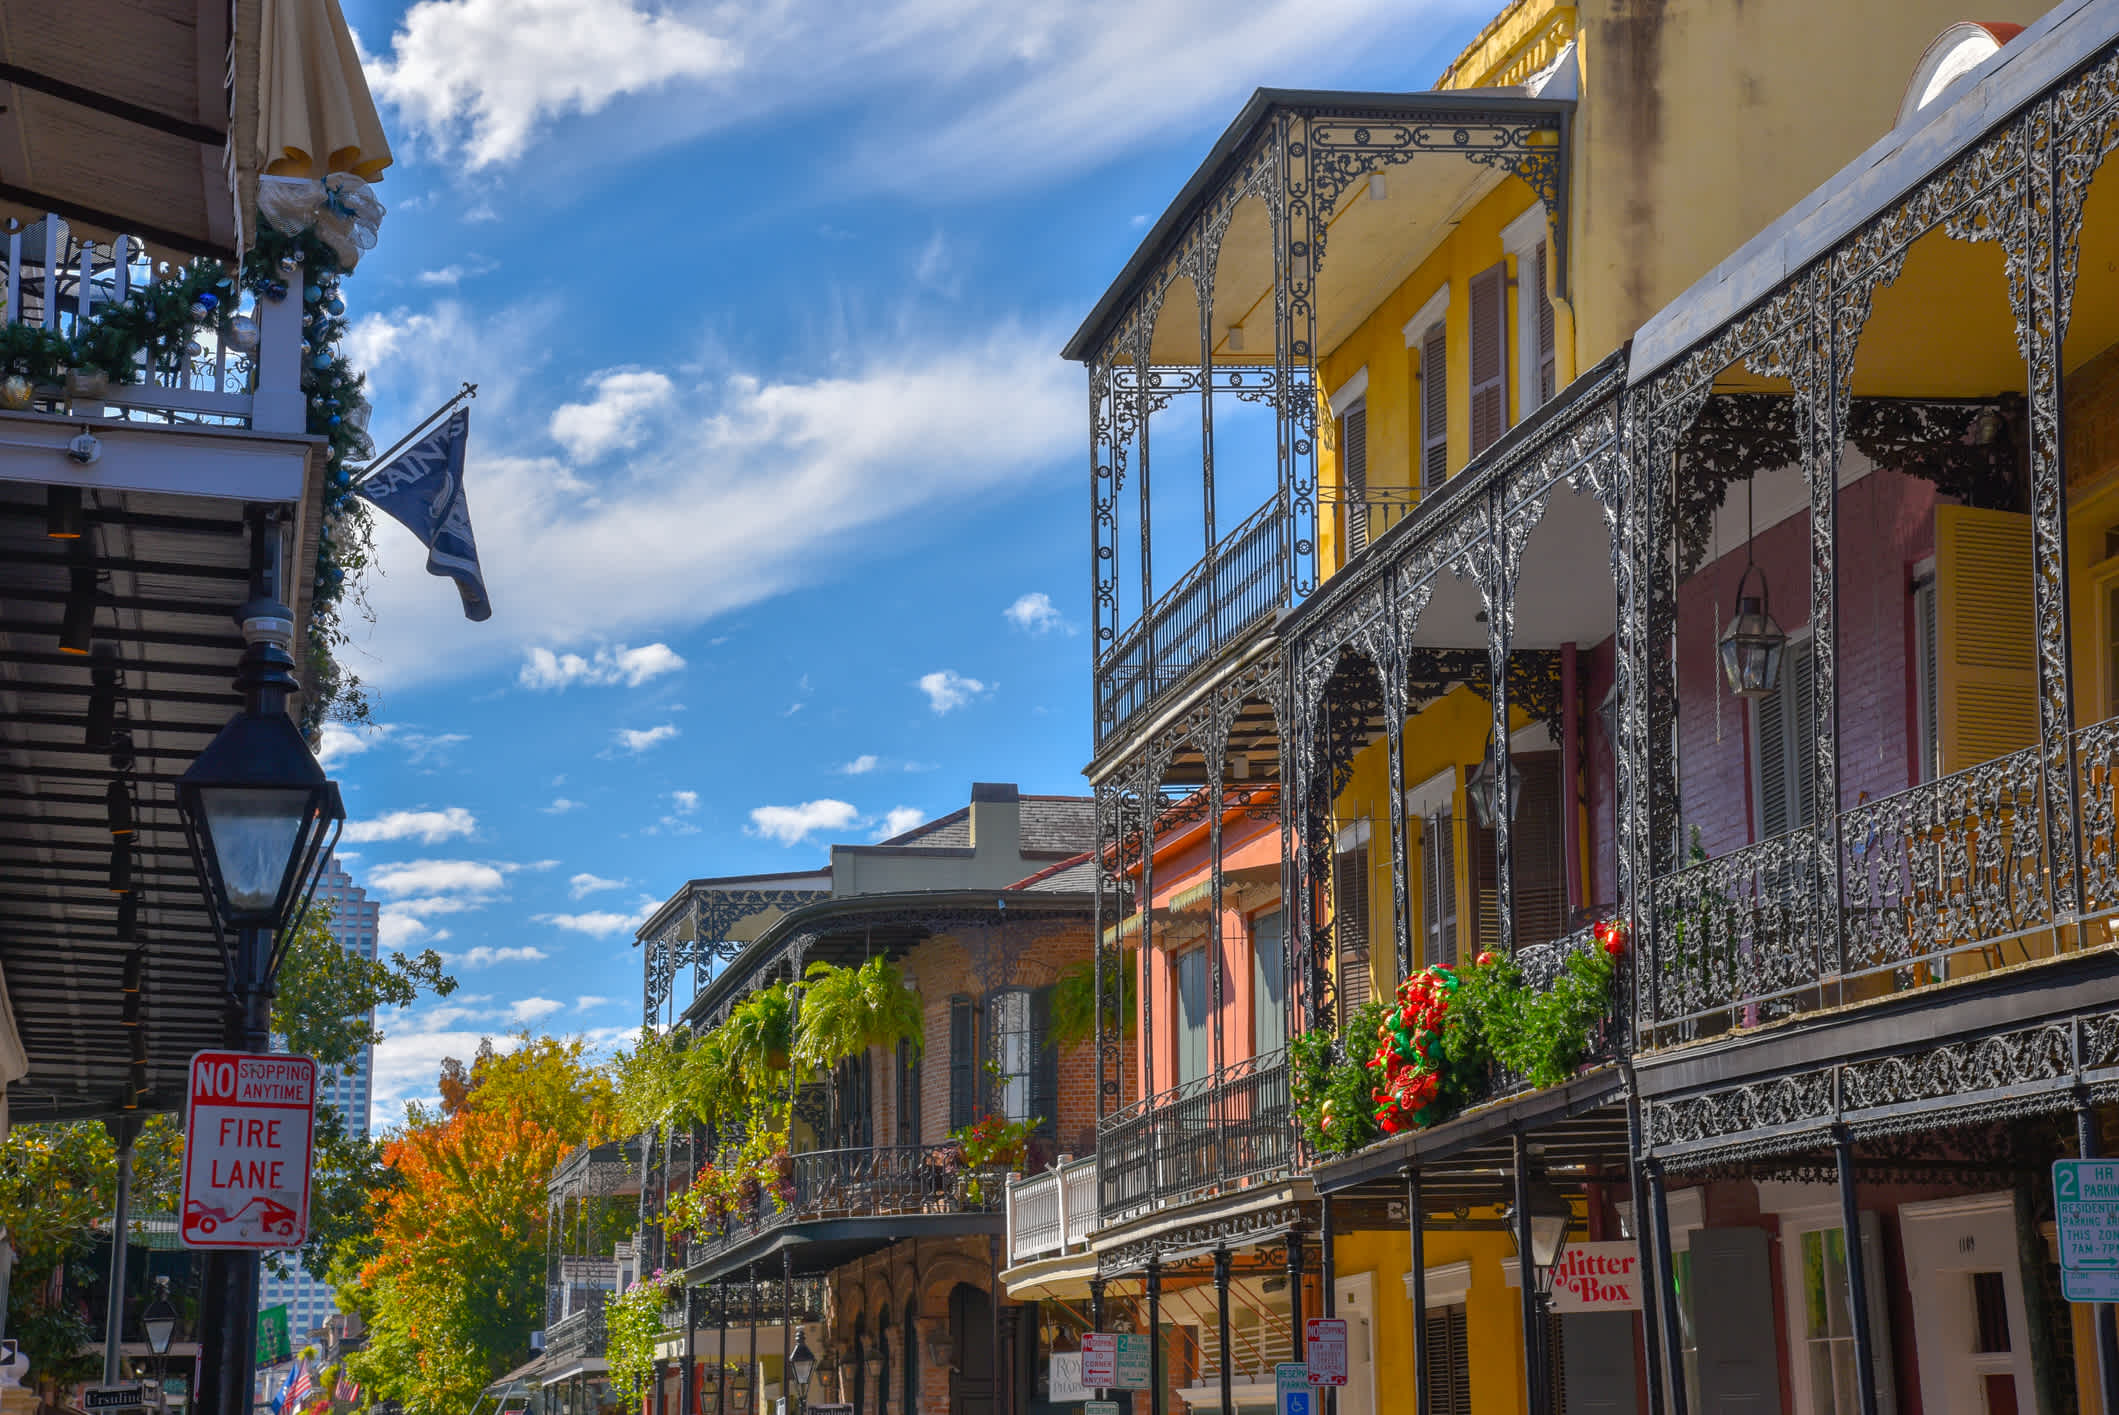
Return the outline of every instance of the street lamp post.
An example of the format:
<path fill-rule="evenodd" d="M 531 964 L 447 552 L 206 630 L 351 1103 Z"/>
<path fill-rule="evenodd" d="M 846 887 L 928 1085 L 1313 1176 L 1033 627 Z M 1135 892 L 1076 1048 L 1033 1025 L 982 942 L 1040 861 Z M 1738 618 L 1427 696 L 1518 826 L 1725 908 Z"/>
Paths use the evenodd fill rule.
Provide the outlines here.
<path fill-rule="evenodd" d="M 789 1360 L 789 1374 L 795 1391 L 798 1410 L 806 1411 L 808 1388 L 816 1366 L 816 1358 L 807 1345 L 806 1334 L 798 1336 L 797 1343 Z"/>
<path fill-rule="evenodd" d="M 169 1277 L 157 1276 L 155 1297 L 141 1312 L 140 1321 L 147 1344 L 155 1359 L 156 1389 L 156 1407 L 166 1408 L 166 1374 L 164 1360 L 174 1336 L 178 1315 L 168 1296 Z"/>
<path fill-rule="evenodd" d="M 236 612 L 246 646 L 236 677 L 246 704 L 199 755 L 177 784 L 178 804 L 202 884 L 213 906 L 216 930 L 233 932 L 233 948 L 224 940 L 236 1012 L 230 1020 L 231 1044 L 253 1053 L 269 1052 L 274 979 L 314 883 L 316 864 L 334 840 L 345 815 L 336 784 L 328 778 L 286 710 L 289 696 L 300 688 L 292 672 L 293 613 L 280 601 L 280 530 L 263 518 L 254 522 L 252 597 Z M 218 1294 L 213 1385 L 200 1393 L 220 1415 L 250 1415 L 253 1397 L 259 1258 L 255 1252 L 216 1254 L 208 1281 Z"/>

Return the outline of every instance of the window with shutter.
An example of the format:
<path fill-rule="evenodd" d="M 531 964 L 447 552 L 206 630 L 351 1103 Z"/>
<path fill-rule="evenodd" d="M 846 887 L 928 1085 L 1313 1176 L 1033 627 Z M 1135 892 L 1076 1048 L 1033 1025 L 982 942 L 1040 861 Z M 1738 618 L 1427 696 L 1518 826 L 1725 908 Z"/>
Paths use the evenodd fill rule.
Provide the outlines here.
<path fill-rule="evenodd" d="M 1932 569 L 1915 582 L 1911 602 L 1914 624 L 1917 741 L 1914 780 L 1919 781 L 1933 780 L 1941 775 L 1937 690 L 1938 685 L 1936 603 L 1934 576 Z"/>
<path fill-rule="evenodd" d="M 1205 1077 L 1208 1069 L 1208 1042 L 1207 955 L 1204 947 L 1193 947 L 1178 954 L 1175 960 L 1178 1012 L 1176 1042 L 1177 1080 L 1180 1084 Z"/>
<path fill-rule="evenodd" d="M 1420 360 L 1421 436 L 1421 483 L 1424 490 L 1431 491 L 1441 486 L 1448 476 L 1448 388 L 1446 327 L 1440 320 L 1422 337 Z"/>
<path fill-rule="evenodd" d="M 1505 262 L 1496 264 L 1473 278 L 1469 286 L 1469 313 L 1470 455 L 1476 457 L 1501 436 L 1507 424 Z"/>
<path fill-rule="evenodd" d="M 1339 439 L 1346 554 L 1349 558 L 1367 545 L 1369 532 L 1369 510 L 1367 502 L 1367 477 L 1368 463 L 1366 398 L 1355 402 L 1339 420 Z"/>
<path fill-rule="evenodd" d="M 950 1087 L 949 1128 L 954 1131 L 972 1123 L 976 1118 L 977 1084 L 977 1009 L 968 997 L 951 997 L 949 1047 Z"/>
<path fill-rule="evenodd" d="M 1461 1303 L 1429 1309 L 1427 1316 L 1427 1349 L 1430 1368 L 1425 1380 L 1431 1415 L 1472 1415 L 1471 1392 L 1471 1363 L 1469 1358 L 1466 1307 Z"/>
<path fill-rule="evenodd" d="M 1816 820 L 1812 642 L 1807 636 L 1790 640 L 1784 654 L 1779 680 L 1773 693 L 1755 702 L 1754 728 L 1761 838 L 1768 838 L 1809 825 Z"/>
<path fill-rule="evenodd" d="M 1539 407 L 1552 399 L 1556 391 L 1556 339 L 1554 307 L 1550 297 L 1550 281 L 1548 267 L 1548 244 L 1542 241 L 1537 244 L 1534 263 L 1536 279 L 1534 298 L 1534 310 L 1537 322 L 1538 402 Z"/>
<path fill-rule="evenodd" d="M 986 1007 L 988 1052 L 997 1066 L 988 1072 L 989 1111 L 1013 1122 L 1022 1122 L 1035 1114 L 1032 1108 L 1035 1064 L 1031 993 L 1026 989 L 1010 988 L 987 994 Z"/>
<path fill-rule="evenodd" d="M 1552 941 L 1567 932 L 1566 884 L 1561 810 L 1564 798 L 1558 751 L 1517 751 L 1511 757 L 1520 774 L 1519 799 L 1510 830 L 1514 911 L 1514 946 L 1519 948 Z M 1476 950 L 1499 946 L 1497 836 L 1490 828 L 1474 827 Z"/>
<path fill-rule="evenodd" d="M 1252 924 L 1253 1014 L 1253 1055 L 1265 1056 L 1281 1050 L 1286 1044 L 1287 1007 L 1283 945 L 1283 915 L 1276 910 L 1255 917 Z"/>
<path fill-rule="evenodd" d="M 919 1055 L 910 1041 L 900 1040 L 897 1051 L 897 1112 L 898 1144 L 902 1146 L 916 1146 L 921 1144 Z"/>
<path fill-rule="evenodd" d="M 1338 989 L 1341 1008 L 1349 1011 L 1368 1002 L 1372 994 L 1370 947 L 1369 846 L 1366 841 L 1349 849 L 1334 853 L 1333 935 L 1338 962 Z"/>
<path fill-rule="evenodd" d="M 2038 734 L 2035 645 L 2032 610 L 2030 525 L 2027 515 L 1954 506 L 1936 507 L 1936 641 L 1938 661 L 1938 731 L 1943 772 L 1963 770 L 2034 744 Z"/>
<path fill-rule="evenodd" d="M 1038 1118 L 1038 1133 L 1051 1139 L 1058 1136 L 1058 1049 L 1050 1039 L 1052 988 L 1044 987 L 1030 993 L 1031 1048 L 1031 1113 Z"/>
<path fill-rule="evenodd" d="M 1421 821 L 1421 877 L 1424 942 L 1423 962 L 1454 967 L 1458 961 L 1455 827 L 1451 812 L 1446 809 L 1431 813 Z"/>

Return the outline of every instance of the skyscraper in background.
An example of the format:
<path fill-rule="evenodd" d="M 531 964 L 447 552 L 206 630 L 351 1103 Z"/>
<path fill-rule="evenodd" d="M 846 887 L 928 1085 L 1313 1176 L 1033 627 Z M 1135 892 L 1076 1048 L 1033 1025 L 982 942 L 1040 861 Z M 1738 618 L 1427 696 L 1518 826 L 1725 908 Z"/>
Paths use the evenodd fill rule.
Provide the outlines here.
<path fill-rule="evenodd" d="M 315 892 L 316 903 L 331 910 L 330 930 L 338 945 L 371 960 L 377 956 L 378 907 L 342 868 L 335 855 L 325 861 Z M 336 1311 L 333 1289 L 297 1266 L 289 1278 L 276 1278 L 268 1272 L 261 1278 L 260 1307 L 283 1305 L 289 1307 L 289 1325 L 297 1350 L 310 1332 L 321 1326 Z M 318 1102 L 339 1112 L 348 1133 L 365 1137 L 369 1131 L 372 1051 L 366 1049 L 351 1065 L 322 1074 Z"/>

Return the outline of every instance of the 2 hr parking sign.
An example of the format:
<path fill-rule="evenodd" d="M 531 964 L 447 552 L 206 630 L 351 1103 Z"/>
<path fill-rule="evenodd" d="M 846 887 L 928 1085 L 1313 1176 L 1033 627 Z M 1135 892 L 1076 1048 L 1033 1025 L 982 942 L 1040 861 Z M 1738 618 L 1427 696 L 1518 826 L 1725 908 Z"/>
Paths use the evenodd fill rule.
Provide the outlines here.
<path fill-rule="evenodd" d="M 311 1058 L 273 1054 L 199 1052 L 191 1062 L 180 1234 L 184 1246 L 205 1249 L 284 1249 L 298 1246 L 306 1239 L 317 1067 Z"/>

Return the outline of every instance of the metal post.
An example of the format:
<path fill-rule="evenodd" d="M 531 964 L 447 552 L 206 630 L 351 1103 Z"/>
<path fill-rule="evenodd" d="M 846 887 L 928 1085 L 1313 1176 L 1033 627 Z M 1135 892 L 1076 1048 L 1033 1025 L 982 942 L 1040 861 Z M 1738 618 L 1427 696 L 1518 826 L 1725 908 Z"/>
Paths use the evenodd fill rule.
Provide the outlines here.
<path fill-rule="evenodd" d="M 991 1408 L 999 1415 L 1003 1415 L 1007 1408 L 1003 1403 L 1003 1377 L 1006 1366 L 1002 1343 L 1002 1327 L 1000 1313 L 1001 1288 L 999 1280 L 999 1253 L 1000 1241 L 998 1235 L 989 1235 L 989 1284 L 991 1323 L 991 1353 L 992 1371 Z"/>
<path fill-rule="evenodd" d="M 717 1281 L 718 1333 L 718 1342 L 715 1415 L 727 1415 L 726 1407 L 728 1312 L 728 1284 L 725 1277 Z"/>
<path fill-rule="evenodd" d="M 1415 1415 L 1430 1415 L 1431 1401 L 1429 1383 L 1431 1354 L 1428 1346 L 1427 1323 L 1428 1316 L 1424 1253 L 1424 1205 L 1420 1175 L 1416 1168 L 1407 1165 L 1405 1172 L 1407 1185 L 1412 1315 L 1412 1347 L 1415 1371 Z"/>
<path fill-rule="evenodd" d="M 783 1314 L 783 1361 L 781 1379 L 782 1398 L 791 1413 L 795 1407 L 792 1388 L 791 1361 L 793 1347 L 792 1264 L 792 1248 L 783 1248 L 781 1253 Z"/>
<path fill-rule="evenodd" d="M 1673 1275 L 1658 1258 L 1652 1235 L 1651 1215 L 1645 1180 L 1645 1164 L 1639 1159 L 1643 1146 L 1638 1100 L 1632 1080 L 1631 1067 L 1623 1066 L 1627 1085 L 1627 1114 L 1629 1133 L 1629 1176 L 1634 1231 L 1645 1298 L 1648 1293 L 1674 1289 Z M 1658 1302 L 1644 1300 L 1640 1310 L 1649 1415 L 1663 1415 L 1662 1327 Z"/>
<path fill-rule="evenodd" d="M 1321 1315 L 1328 1318 L 1336 1315 L 1336 1279 L 1334 1210 L 1330 1195 L 1320 1195 L 1320 1253 Z M 1328 1386 L 1320 1388 L 1322 1415 L 1337 1415 L 1336 1389 Z"/>
<path fill-rule="evenodd" d="M 758 1296 L 756 1262 L 748 1264 L 746 1296 L 749 1313 L 749 1345 L 747 1402 L 754 1415 L 760 1403 L 758 1340 Z"/>
<path fill-rule="evenodd" d="M 699 1291 L 687 1282 L 684 1291 L 685 1334 L 684 1351 L 684 1366 L 680 1389 L 681 1415 L 698 1415 L 696 1330 L 698 1315 L 696 1301 Z"/>
<path fill-rule="evenodd" d="M 1513 1138 L 1514 1221 L 1524 1346 L 1524 1365 L 1528 1415 L 1545 1415 L 1549 1408 L 1542 1354 L 1541 1316 L 1537 1290 L 1537 1265 L 1533 1244 L 1529 1197 L 1529 1159 L 1524 1138 L 1519 1132 Z"/>
<path fill-rule="evenodd" d="M 1660 1161 L 1648 1160 L 1645 1165 L 1650 1197 L 1659 1304 L 1659 1322 L 1664 1339 L 1663 1354 L 1671 1415 L 1688 1415 L 1688 1395 L 1679 1340 L 1681 1331 L 1671 1244 L 1666 1188 Z"/>
<path fill-rule="evenodd" d="M 116 1143 L 117 1174 L 108 1297 L 107 1304 L 102 1382 L 108 1386 L 119 1381 L 129 1231 L 131 1191 L 136 1138 L 140 1121 L 133 1115 L 106 1122 Z"/>
<path fill-rule="evenodd" d="M 1099 1275 L 1089 1280 L 1091 1326 L 1093 1331 L 1101 1334 L 1105 1328 L 1105 1306 L 1106 1280 Z M 1097 1388 L 1094 1393 L 1096 1398 L 1100 1400 L 1108 1398 L 1108 1392 L 1103 1388 Z M 916 1412 L 907 1411 L 904 1415 L 916 1415 Z"/>
<path fill-rule="evenodd" d="M 2094 1304 L 2089 1312 L 2096 1337 L 2096 1354 L 2103 1415 L 2119 1415 L 2119 1329 L 2114 1326 L 2115 1311 L 2111 1304 Z M 2085 1098 L 2077 1100 L 2076 1115 L 2079 1154 L 2084 1159 L 2099 1158 L 2101 1149 L 2096 1119 L 2093 1111 Z"/>
<path fill-rule="evenodd" d="M 1160 1326 L 1161 1268 L 1159 1255 L 1151 1255 L 1148 1260 L 1146 1286 L 1150 1348 L 1150 1415 L 1164 1415 L 1164 1387 L 1161 1355 L 1162 1340 Z"/>
<path fill-rule="evenodd" d="M 1219 1352 L 1219 1390 L 1222 1415 L 1235 1415 L 1232 1386 L 1231 1336 L 1229 1310 L 1229 1293 L 1232 1255 L 1226 1247 L 1216 1248 L 1213 1256 L 1217 1306 Z"/>
<path fill-rule="evenodd" d="M 1303 1237 L 1301 1228 L 1292 1228 L 1286 1238 L 1286 1267 L 1291 1306 L 1291 1335 L 1293 1360 L 1306 1361 L 1306 1338 L 1302 1285 L 1304 1270 Z"/>
<path fill-rule="evenodd" d="M 1873 1336 L 1869 1326 L 1868 1283 L 1861 1240 L 1860 1216 L 1851 1137 L 1844 1127 L 1837 1127 L 1833 1139 L 1843 1226 L 1845 1262 L 1850 1304 L 1850 1323 L 1854 1347 L 1856 1390 L 1860 1415 L 1878 1415 Z"/>
<path fill-rule="evenodd" d="M 218 1255 L 218 1271 L 209 1275 L 209 1282 L 217 1282 L 220 1295 L 219 1323 L 213 1341 L 219 1380 L 209 1394 L 218 1415 L 250 1415 L 253 1400 L 260 1259 L 256 1252 L 229 1252 Z M 266 928 L 251 926 L 236 930 L 234 1009 L 230 1019 L 232 1038 L 240 1050 L 261 1054 L 270 1051 L 270 1013 L 273 991 L 270 979 L 271 935 Z"/>

